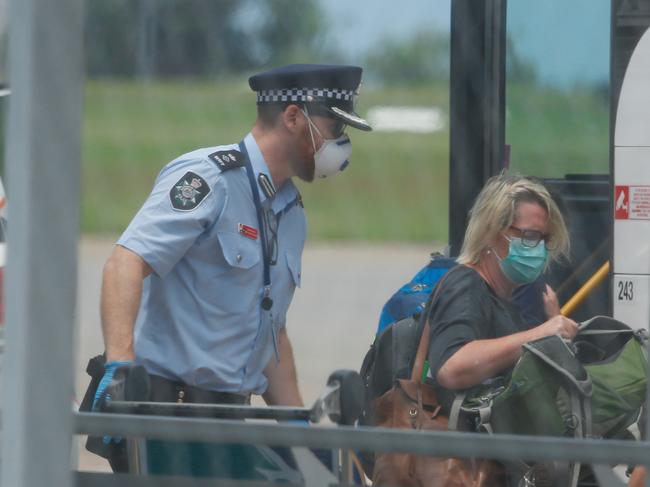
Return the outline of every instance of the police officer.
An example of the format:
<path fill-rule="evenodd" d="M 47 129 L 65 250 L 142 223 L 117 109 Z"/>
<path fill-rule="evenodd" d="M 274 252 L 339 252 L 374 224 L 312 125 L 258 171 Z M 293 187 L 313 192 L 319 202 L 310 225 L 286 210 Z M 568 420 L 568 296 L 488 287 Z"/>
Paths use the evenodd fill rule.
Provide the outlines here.
<path fill-rule="evenodd" d="M 152 192 L 117 243 L 104 268 L 101 298 L 101 314 L 107 364 L 95 398 L 96 404 L 119 366 L 136 362 L 145 367 L 151 378 L 152 400 L 181 402 L 248 403 L 251 394 L 261 394 L 269 405 L 302 406 L 291 346 L 285 327 L 287 309 L 301 278 L 301 258 L 307 229 L 301 197 L 292 180 L 294 176 L 310 183 L 315 178 L 331 176 L 345 168 L 352 149 L 345 127 L 370 130 L 368 123 L 354 113 L 354 103 L 363 70 L 359 67 L 331 65 L 289 65 L 258 74 L 249 79 L 250 86 L 257 94 L 258 117 L 250 133 L 239 143 L 199 149 L 176 158 L 162 169 L 156 180 Z"/>

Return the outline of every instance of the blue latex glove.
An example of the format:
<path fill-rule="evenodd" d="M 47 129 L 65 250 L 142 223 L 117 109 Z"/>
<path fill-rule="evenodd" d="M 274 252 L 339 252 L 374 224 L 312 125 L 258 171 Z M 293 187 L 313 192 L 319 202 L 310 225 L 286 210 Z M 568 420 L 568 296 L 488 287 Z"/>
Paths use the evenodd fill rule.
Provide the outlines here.
<path fill-rule="evenodd" d="M 133 361 L 114 361 L 105 363 L 105 372 L 98 386 L 93 402 L 92 411 L 97 411 L 100 398 L 104 397 L 107 401 L 111 399 L 110 394 L 106 394 L 106 389 L 113 379 L 116 371 L 119 367 L 133 364 Z M 106 445 L 112 442 L 116 444 L 121 442 L 123 438 L 114 438 L 107 435 L 103 437 L 103 441 Z"/>
<path fill-rule="evenodd" d="M 307 420 L 287 420 L 285 423 L 287 424 L 299 426 L 303 426 L 307 427 L 310 426 L 310 422 Z"/>

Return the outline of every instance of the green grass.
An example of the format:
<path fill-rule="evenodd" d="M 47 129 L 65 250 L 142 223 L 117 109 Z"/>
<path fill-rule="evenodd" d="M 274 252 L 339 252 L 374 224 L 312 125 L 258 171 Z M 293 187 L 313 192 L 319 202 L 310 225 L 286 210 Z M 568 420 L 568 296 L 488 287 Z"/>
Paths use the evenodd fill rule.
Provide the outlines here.
<path fill-rule="evenodd" d="M 589 91 L 577 89 L 567 93 L 545 88 L 533 88 L 528 85 L 516 85 L 510 84 L 507 93 L 506 142 L 511 144 L 511 167 L 522 173 L 543 177 L 561 177 L 570 173 L 609 173 L 608 104 L 606 99 Z"/>
<path fill-rule="evenodd" d="M 214 145 L 238 140 L 246 123 L 254 114 L 254 106 L 250 106 L 250 95 L 245 86 L 216 87 L 207 83 L 166 83 L 96 82 L 86 84 L 83 148 L 83 172 L 82 229 L 87 232 L 113 233 L 122 231 L 149 193 L 156 175 L 162 166 L 178 155 L 197 147 Z"/>
<path fill-rule="evenodd" d="M 255 116 L 254 95 L 243 80 L 238 82 L 204 82 L 200 81 L 144 82 L 93 81 L 86 84 L 83 150 L 83 172 L 82 231 L 92 233 L 120 233 L 146 198 L 161 167 L 176 156 L 195 148 L 237 142 L 249 131 Z M 433 135 L 350 131 L 354 149 L 351 164 L 342 175 L 310 184 L 299 183 L 307 211 L 310 240 L 346 239 L 350 240 L 444 242 L 447 238 L 448 214 L 448 133 L 447 129 Z M 607 167 L 607 112 L 605 103 L 584 92 L 568 94 L 522 86 L 509 86 L 507 138 L 513 146 L 513 168 L 540 176 L 560 176 L 568 172 L 604 172 Z M 419 87 L 371 89 L 364 86 L 358 111 L 363 114 L 374 105 L 439 106 L 448 114 L 448 85 Z"/>

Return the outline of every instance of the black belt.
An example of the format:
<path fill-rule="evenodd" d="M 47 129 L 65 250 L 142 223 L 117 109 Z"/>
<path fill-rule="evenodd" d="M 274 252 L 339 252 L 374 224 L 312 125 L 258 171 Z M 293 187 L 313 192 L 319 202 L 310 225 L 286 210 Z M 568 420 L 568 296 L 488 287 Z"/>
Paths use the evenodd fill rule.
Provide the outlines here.
<path fill-rule="evenodd" d="M 250 404 L 250 395 L 244 395 L 226 392 L 207 391 L 203 389 L 188 385 L 180 381 L 174 381 L 158 376 L 149 374 L 151 387 L 150 397 L 150 401 L 159 402 L 193 403 L 214 404 Z"/>

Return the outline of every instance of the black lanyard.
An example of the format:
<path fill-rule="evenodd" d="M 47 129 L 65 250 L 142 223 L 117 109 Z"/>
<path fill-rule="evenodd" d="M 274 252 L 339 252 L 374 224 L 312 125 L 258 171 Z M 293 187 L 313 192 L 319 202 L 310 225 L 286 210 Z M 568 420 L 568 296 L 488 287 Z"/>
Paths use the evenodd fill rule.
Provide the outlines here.
<path fill-rule="evenodd" d="M 273 305 L 273 301 L 270 296 L 271 283 L 270 272 L 270 258 L 268 254 L 268 243 L 264 221 L 263 210 L 259 195 L 259 191 L 256 183 L 254 174 L 247 150 L 243 141 L 239 143 L 240 151 L 244 158 L 245 166 L 251 189 L 256 210 L 262 247 L 264 286 L 264 296 L 261 302 L 262 309 L 269 311 Z"/>

